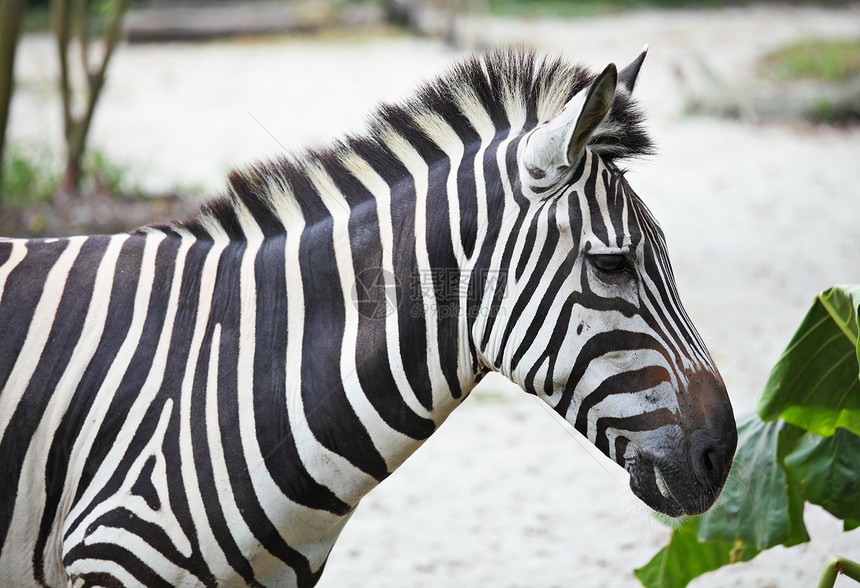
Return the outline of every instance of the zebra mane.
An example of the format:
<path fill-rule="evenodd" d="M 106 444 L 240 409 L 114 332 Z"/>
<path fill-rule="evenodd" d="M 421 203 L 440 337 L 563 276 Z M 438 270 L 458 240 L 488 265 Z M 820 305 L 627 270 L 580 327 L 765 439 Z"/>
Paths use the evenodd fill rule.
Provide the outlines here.
<path fill-rule="evenodd" d="M 497 131 L 518 127 L 527 130 L 555 116 L 572 97 L 591 83 L 596 74 L 584 66 L 545 56 L 526 50 L 497 50 L 465 59 L 434 80 L 423 84 L 412 97 L 399 104 L 381 104 L 370 119 L 367 131 L 362 135 L 348 136 L 323 149 L 309 150 L 298 156 L 265 160 L 249 167 L 229 174 L 227 192 L 204 205 L 196 215 L 169 227 L 153 227 L 190 232 L 201 238 L 212 238 L 220 234 L 239 241 L 248 237 L 243 227 L 250 215 L 265 235 L 283 233 L 291 219 L 302 218 L 309 225 L 330 215 L 332 203 L 352 207 L 374 196 L 354 176 L 355 165 L 371 168 L 383 178 L 393 183 L 407 174 L 398 156 L 396 145 L 411 147 L 429 163 L 445 156 L 445 141 L 467 142 L 491 139 Z M 623 85 L 619 84 L 613 105 L 608 115 L 589 140 L 588 147 L 605 160 L 616 161 L 651 154 L 654 146 L 644 128 L 644 116 Z M 345 197 L 334 197 L 319 188 L 321 179 Z"/>

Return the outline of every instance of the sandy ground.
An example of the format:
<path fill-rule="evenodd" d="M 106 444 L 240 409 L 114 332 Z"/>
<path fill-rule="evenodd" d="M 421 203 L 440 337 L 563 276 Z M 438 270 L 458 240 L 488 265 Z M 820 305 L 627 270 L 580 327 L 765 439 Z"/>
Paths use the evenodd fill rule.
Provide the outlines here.
<path fill-rule="evenodd" d="M 787 124 L 745 122 L 684 116 L 679 70 L 688 78 L 704 63 L 716 73 L 741 85 L 752 79 L 751 62 L 761 52 L 796 37 L 860 35 L 860 6 L 839 10 L 766 7 L 699 12 L 645 12 L 575 21 L 484 21 L 465 24 L 461 34 L 473 47 L 520 42 L 548 49 L 601 67 L 611 60 L 626 65 L 646 42 L 652 46 L 636 91 L 649 115 L 660 154 L 635 164 L 627 177 L 661 222 L 666 233 L 682 299 L 721 368 L 738 415 L 751 410 L 757 392 L 817 292 L 833 284 L 860 281 L 860 131 Z M 427 587 L 452 586 L 637 586 L 631 570 L 645 563 L 663 544 L 669 534 L 627 490 L 626 475 L 535 401 L 500 379 L 490 378 L 409 461 L 364 500 L 334 549 L 321 586 Z M 362 128 L 363 117 L 377 101 L 398 98 L 464 53 L 431 40 L 387 38 L 331 42 L 284 40 L 124 46 L 119 50 L 93 131 L 93 144 L 139 170 L 139 182 L 154 188 L 181 185 L 218 191 L 228 168 Z M 790 549 L 775 548 L 752 561 L 699 578 L 693 586 L 814 586 L 828 552 L 860 559 L 860 530 L 844 535 L 838 522 L 819 508 L 807 508 L 806 519 L 813 542 Z M 20 141 L 45 143 L 58 136 L 59 108 L 50 90 L 56 63 L 49 38 L 36 36 L 25 39 L 19 56 L 20 90 L 12 109 L 12 134 Z"/>

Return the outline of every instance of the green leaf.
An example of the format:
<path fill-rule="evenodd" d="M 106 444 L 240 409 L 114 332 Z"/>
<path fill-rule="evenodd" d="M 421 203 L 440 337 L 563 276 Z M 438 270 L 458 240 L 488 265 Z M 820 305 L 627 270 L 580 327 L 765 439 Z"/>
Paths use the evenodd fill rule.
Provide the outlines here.
<path fill-rule="evenodd" d="M 839 519 L 860 520 L 860 437 L 840 427 L 833 436 L 823 437 L 810 433 L 805 434 L 799 441 L 795 449 L 785 460 L 786 470 L 791 478 L 800 486 L 800 492 L 805 500 L 823 507 Z"/>
<path fill-rule="evenodd" d="M 859 527 L 860 527 L 860 520 L 851 520 L 847 519 L 843 521 L 843 531 L 847 532 Z"/>
<path fill-rule="evenodd" d="M 716 540 L 704 542 L 698 541 L 698 517 L 691 517 L 673 531 L 669 544 L 659 552 L 644 566 L 634 570 L 634 574 L 646 588 L 683 588 L 695 577 L 728 564 L 751 559 L 760 552 L 755 548 L 737 543 Z"/>
<path fill-rule="evenodd" d="M 847 286 L 836 286 L 818 295 L 811 308 L 786 349 L 772 370 L 764 389 L 758 400 L 756 409 L 764 420 L 771 421 L 778 418 L 823 436 L 833 435 L 838 426 L 860 435 L 860 347 L 858 341 L 860 306 L 860 285 Z"/>
<path fill-rule="evenodd" d="M 803 501 L 797 486 L 791 486 L 783 468 L 783 460 L 794 448 L 803 431 L 781 420 L 768 423 L 762 421 L 754 413 L 741 419 L 738 429 L 738 448 L 732 470 L 718 502 L 711 510 L 700 516 L 699 538 L 753 546 L 760 550 L 779 545 L 790 546 L 810 540 L 803 522 Z"/>

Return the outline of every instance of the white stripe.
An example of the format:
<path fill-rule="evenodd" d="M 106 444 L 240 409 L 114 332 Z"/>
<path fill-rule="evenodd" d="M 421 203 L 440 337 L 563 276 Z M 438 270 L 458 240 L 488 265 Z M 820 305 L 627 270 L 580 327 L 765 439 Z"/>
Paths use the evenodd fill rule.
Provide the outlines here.
<path fill-rule="evenodd" d="M 393 257 L 394 239 L 394 231 L 391 213 L 391 194 L 389 186 L 373 169 L 369 164 L 355 154 L 343 156 L 342 163 L 375 197 L 382 252 L 382 266 L 386 292 L 391 292 L 395 290 Z M 385 316 L 386 341 L 389 364 L 398 389 L 405 402 L 414 413 L 423 418 L 433 418 L 432 407 L 430 412 L 419 401 L 406 376 L 402 361 L 399 343 L 400 339 L 398 314 L 400 308 Z"/>
<path fill-rule="evenodd" d="M 497 131 L 491 117 L 472 88 L 466 87 L 455 88 L 454 101 L 480 136 L 480 146 L 475 155 L 474 168 L 474 175 L 477 198 L 477 233 L 474 253 L 475 259 L 479 253 L 488 229 L 488 207 L 484 169 L 484 156 L 486 150 L 494 138 Z"/>
<path fill-rule="evenodd" d="M 514 198 L 512 180 L 508 175 L 506 160 L 508 146 L 518 133 L 512 129 L 508 137 L 500 142 L 496 155 L 496 161 L 504 194 L 504 212 L 498 233 L 499 238 L 493 251 L 489 268 L 500 268 L 506 245 L 505 236 L 510 239 L 520 208 Z M 486 347 L 477 351 L 483 362 L 488 366 L 492 366 L 506 327 L 507 317 L 501 314 L 502 308 L 493 325 Z M 515 291 L 515 271 L 517 261 L 522 254 L 523 241 L 519 240 L 515 245 L 512 257 L 512 266 L 507 276 L 498 277 L 507 280 L 504 297 L 509 297 Z M 480 346 L 486 327 L 487 316 L 481 315 L 475 324 L 476 342 Z M 485 288 L 482 308 L 491 308 L 495 294 L 495 288 Z M 520 161 L 525 142 L 520 141 L 517 147 L 517 157 Z M 527 217 L 523 226 L 527 232 Z M 485 356 L 487 351 L 491 353 L 490 357 Z M 511 374 L 504 374 L 509 378 Z"/>
<path fill-rule="evenodd" d="M 162 450 L 164 438 L 173 409 L 173 399 L 168 399 L 165 403 L 152 436 L 129 468 L 125 478 L 116 493 L 97 505 L 87 517 L 91 523 L 110 511 L 123 508 L 142 520 L 164 529 L 169 537 L 172 533 L 171 526 L 176 524 L 172 512 L 164 508 L 168 498 L 168 490 L 166 484 L 166 466 Z M 139 557 L 155 573 L 168 582 L 184 579 L 188 574 L 157 551 L 139 536 L 125 529 L 111 526 L 98 525 L 83 540 L 84 545 L 93 546 L 102 543 L 119 545 Z M 132 489 L 139 477 L 147 461 L 154 456 L 156 461 L 151 480 L 163 507 L 158 510 L 152 510 L 143 497 L 133 494 Z M 77 562 L 70 568 L 70 572 L 76 572 L 81 562 Z"/>
<path fill-rule="evenodd" d="M 197 536 L 196 542 L 207 565 L 216 577 L 229 577 L 232 570 L 211 529 L 200 490 L 193 450 L 192 421 L 192 403 L 195 379 L 199 356 L 204 343 L 213 301 L 219 264 L 222 254 L 229 244 L 229 240 L 220 225 L 214 222 L 207 223 L 206 228 L 213 238 L 213 245 L 206 255 L 201 272 L 197 278 L 200 283 L 195 325 L 184 370 L 179 405 L 179 445 L 182 481 L 191 516 Z M 211 389 L 207 387 L 203 394 L 217 396 L 217 388 Z M 210 354 L 216 351 L 210 348 Z"/>
<path fill-rule="evenodd" d="M 73 573 L 79 576 L 92 573 L 105 573 L 117 579 L 121 585 L 127 588 L 135 588 L 143 586 L 135 577 L 124 568 L 112 561 L 93 559 L 82 559 L 74 562 Z M 77 588 L 84 585 L 84 580 L 80 578 L 75 582 L 69 585 Z"/>
<path fill-rule="evenodd" d="M 240 440 L 254 488 L 267 515 L 277 528 L 283 528 L 274 512 L 266 507 L 270 504 L 262 498 L 268 496 L 280 500 L 282 496 L 269 476 L 269 472 L 265 465 L 258 466 L 263 460 L 256 437 L 256 426 L 254 410 L 254 366 L 256 326 L 257 321 L 255 263 L 264 240 L 263 232 L 248 209 L 239 202 L 237 206 L 237 217 L 247 241 L 240 268 L 240 315 L 238 357 L 236 369 L 238 396 L 237 400 L 240 429 Z M 283 578 L 283 581 L 295 581 L 295 572 L 281 560 L 272 555 L 259 541 L 248 526 L 232 491 L 222 441 L 218 417 L 218 397 L 210 394 L 207 398 L 206 415 L 211 460 L 216 484 L 219 479 L 225 486 L 219 490 L 218 496 L 226 522 L 243 555 L 250 563 L 258 580 L 266 576 Z M 210 358 L 209 379 L 209 389 L 215 389 L 217 385 L 218 360 L 216 354 Z M 260 494 L 260 485 L 254 482 L 264 476 L 271 493 L 267 495 Z M 220 340 L 220 325 L 216 325 L 217 338 L 213 343 Z M 273 320 L 283 320 L 283 317 L 272 317 Z"/>
<path fill-rule="evenodd" d="M 390 127 L 385 127 L 380 133 L 384 143 L 396 154 L 413 179 L 416 199 L 415 208 L 415 250 L 425 314 L 428 371 L 433 391 L 433 405 L 435 414 L 437 427 L 450 411 L 435 409 L 450 405 L 452 394 L 442 370 L 438 342 L 437 318 L 435 313 L 436 301 L 431 267 L 426 239 L 427 232 L 426 215 L 429 170 L 426 162 L 411 144 Z"/>
<path fill-rule="evenodd" d="M 76 544 L 84 540 L 84 533 L 92 517 L 88 516 L 74 530 L 68 527 L 90 504 L 113 475 L 117 463 L 121 460 L 160 386 L 164 376 L 174 319 L 176 314 L 186 253 L 193 242 L 193 237 L 187 233 L 182 235 L 182 240 L 177 254 L 166 316 L 150 371 L 130 409 L 110 450 L 79 501 L 69 514 L 63 527 L 63 534 L 70 533 L 64 544 L 64 554 Z M 70 454 L 69 469 L 64 486 L 64 501 L 77 493 L 83 466 L 104 420 L 108 409 L 139 343 L 146 317 L 154 279 L 155 263 L 158 247 L 166 235 L 159 232 L 148 232 L 145 236 L 145 244 L 129 330 L 93 402 L 92 407 Z M 191 544 L 174 517 L 169 524 L 161 525 L 178 551 L 186 556 L 191 556 Z M 165 516 L 173 516 L 169 503 L 162 506 Z"/>
<path fill-rule="evenodd" d="M 543 334 L 529 342 L 528 352 L 522 357 L 516 371 L 524 377 L 532 366 L 544 352 L 566 298 L 562 296 L 555 296 L 548 312 L 544 315 L 539 307 L 544 295 L 552 284 L 553 273 L 547 269 L 557 270 L 571 254 L 572 244 L 570 237 L 562 234 L 549 262 L 544 265 L 538 266 L 539 257 L 548 232 L 557 228 L 549 228 L 549 204 L 540 209 L 536 219 L 538 230 L 531 256 L 519 281 L 515 281 L 515 274 L 526 244 L 529 226 L 535 219 L 530 215 L 525 222 L 514 251 L 508 277 L 508 288 L 505 295 L 512 297 L 524 295 L 525 286 L 535 273 L 540 277 L 531 296 L 524 309 L 504 351 L 503 360 L 504 366 L 510 366 L 525 333 L 532 321 L 542 321 L 541 331 Z M 577 265 L 564 283 L 572 285 L 577 276 L 576 270 Z M 567 213 L 563 205 L 556 208 L 561 219 L 565 219 Z M 510 317 L 504 316 L 501 326 L 503 332 Z"/>
<path fill-rule="evenodd" d="M 207 379 L 207 393 L 205 403 L 205 416 L 209 456 L 213 471 L 213 477 L 216 488 L 218 502 L 231 536 L 243 555 L 252 565 L 259 560 L 267 562 L 270 570 L 279 575 L 289 575 L 289 569 L 278 559 L 268 552 L 249 528 L 236 502 L 236 498 L 233 493 L 227 466 L 219 421 L 219 407 L 217 390 L 219 367 L 221 324 L 217 323 L 213 331 Z M 231 580 L 238 583 L 241 578 L 237 576 Z M 221 577 L 219 581 L 226 582 L 227 578 Z"/>
<path fill-rule="evenodd" d="M 279 531 L 284 541 L 293 548 L 314 556 L 309 559 L 312 570 L 321 565 L 346 518 L 298 504 L 285 495 L 272 477 L 258 443 L 252 390 L 254 385 L 253 360 L 255 353 L 256 301 L 255 262 L 261 242 L 259 228 L 254 229 L 250 222 L 241 226 L 250 239 L 240 269 L 240 296 L 242 301 L 240 319 L 238 382 L 239 397 L 238 401 L 239 433 L 253 489 L 266 516 Z M 294 197 L 286 191 L 286 184 L 271 184 L 270 187 L 279 191 L 275 195 L 284 206 L 277 206 L 277 211 L 287 230 L 285 250 L 288 309 L 287 316 L 288 332 L 285 403 L 290 411 L 294 410 L 291 400 L 300 381 L 301 344 L 304 315 L 300 276 L 298 270 L 298 247 L 304 220 Z M 261 560 L 257 562 L 260 567 L 268 565 L 273 574 L 284 573 L 280 580 L 286 584 L 296 583 L 295 575 L 292 569 L 270 561 Z M 290 288 L 291 280 L 298 280 L 298 292 Z M 318 554 L 325 549 L 321 559 Z M 283 320 L 282 316 L 271 320 Z"/>
<path fill-rule="evenodd" d="M 457 291 L 460 319 L 464 318 L 468 308 L 468 286 L 471 278 L 470 265 L 463 248 L 461 232 L 460 203 L 460 196 L 457 183 L 460 164 L 463 159 L 465 147 L 461 139 L 449 124 L 439 116 L 423 113 L 416 116 L 416 122 L 434 142 L 440 146 L 449 158 L 449 170 L 446 187 L 449 231 L 453 253 L 457 262 L 458 268 L 447 268 L 451 271 L 459 271 L 458 287 Z M 464 374 L 471 369 L 471 357 L 469 345 L 461 340 L 458 349 L 458 373 L 463 374 L 460 378 L 461 388 L 468 388 L 472 373 Z M 425 206 L 416 211 L 416 217 L 428 215 Z M 476 200 L 480 202 L 486 200 L 486 194 L 476 193 Z M 476 240 L 477 251 L 481 244 Z M 483 169 L 480 175 L 483 181 Z M 460 320 L 461 325 L 466 321 Z M 431 220 L 425 218 L 425 222 Z"/>
<path fill-rule="evenodd" d="M 348 229 L 348 205 L 326 173 L 318 167 L 311 167 L 305 170 L 331 215 L 333 247 L 345 305 L 345 317 L 348 330 L 344 335 L 340 357 L 340 371 L 350 405 L 358 417 L 368 419 L 369 427 L 377 430 L 368 433 L 383 436 L 377 449 L 396 442 L 389 434 L 395 434 L 382 420 L 370 404 L 357 381 L 354 362 L 355 350 L 348 358 L 350 338 L 355 339 L 358 319 L 357 310 L 350 302 L 351 289 L 356 277 L 352 274 L 352 263 Z M 300 454 L 308 472 L 316 481 L 326 486 L 341 500 L 349 504 L 354 504 L 365 494 L 377 484 L 376 480 L 355 466 L 344 457 L 330 450 L 318 442 L 310 430 L 300 388 L 294 399 L 296 408 L 302 410 L 290 411 L 290 421 L 294 431 L 301 431 L 305 437 L 305 443 L 297 443 Z M 325 402 L 326 391 L 320 391 L 319 403 Z M 355 386 L 347 386 L 346 378 L 353 378 Z"/>
<path fill-rule="evenodd" d="M 582 223 L 581 234 L 583 237 L 595 234 L 591 222 L 591 211 L 590 206 L 584 192 L 584 185 L 590 174 L 593 155 L 589 149 L 586 149 L 584 153 L 585 160 L 583 164 L 584 168 L 583 174 L 577 185 L 583 186 L 578 192 L 578 202 L 580 209 L 580 214 Z"/>
<path fill-rule="evenodd" d="M 92 293 L 79 340 L 76 344 L 65 369 L 52 394 L 37 428 L 31 439 L 22 465 L 18 488 L 18 499 L 0 557 L 0 569 L 9 569 L 9 559 L 16 553 L 31 553 L 37 536 L 29 531 L 41 525 L 46 496 L 45 463 L 56 431 L 71 401 L 76 388 L 99 345 L 106 321 L 116 263 L 120 250 L 129 235 L 119 235 L 111 238 L 97 269 Z M 61 561 L 53 555 L 59 555 L 59 526 L 54 524 L 46 545 L 44 567 L 46 581 L 51 585 L 65 581 L 65 573 Z M 64 520 L 65 512 L 61 509 L 55 514 L 55 521 Z M 30 567 L 20 566 L 22 572 Z M 27 582 L 36 582 L 33 577 Z"/>
<path fill-rule="evenodd" d="M 65 289 L 65 284 L 73 264 L 86 238 L 82 237 L 69 238 L 67 245 L 49 272 L 42 287 L 42 292 L 33 315 L 26 338 L 12 370 L 0 395 L 0 440 L 2 440 L 13 415 L 27 388 L 29 382 L 38 364 L 54 323 L 54 319 Z"/>
<path fill-rule="evenodd" d="M 355 279 L 348 226 L 349 216 L 339 205 L 328 208 L 332 216 L 334 251 L 345 308 L 345 327 L 340 356 L 340 371 L 345 393 L 352 409 L 366 430 L 376 449 L 385 461 L 388 471 L 392 471 L 417 449 L 421 442 L 399 432 L 388 425 L 371 403 L 358 378 L 356 362 L 357 353 L 359 316 L 358 309 L 351 299 L 353 294 Z M 399 394 L 412 412 L 424 415 L 428 412 L 421 406 L 406 380 L 397 343 L 397 326 L 388 318 L 395 314 L 391 313 L 386 318 L 386 340 L 390 368 L 398 390 L 374 390 L 369 393 Z M 319 192 L 328 194 L 328 200 L 340 200 L 345 207 L 346 202 L 331 179 L 322 169 L 309 170 L 309 176 Z M 362 472 L 362 482 L 359 491 L 362 496 L 376 485 L 376 480 Z M 348 503 L 355 503 L 360 496 L 343 496 L 334 488 L 336 494 Z M 332 466 L 341 469 L 343 464 L 339 467 L 332 461 Z M 383 202 L 378 202 L 378 209 L 382 208 Z M 342 470 L 334 474 L 342 477 Z M 355 468 L 350 463 L 347 471 Z M 387 329 L 393 325 L 393 332 Z M 379 317 L 371 320 L 383 320 Z"/>
<path fill-rule="evenodd" d="M 447 154 L 449 161 L 449 171 L 446 186 L 446 191 L 448 203 L 448 221 L 453 251 L 459 266 L 464 265 L 465 259 L 460 232 L 460 208 L 457 181 L 459 165 L 463 158 L 464 146 L 460 138 L 453 129 L 444 119 L 437 115 L 425 112 L 413 114 L 416 124 Z M 426 216 L 426 208 L 416 209 L 416 216 Z"/>

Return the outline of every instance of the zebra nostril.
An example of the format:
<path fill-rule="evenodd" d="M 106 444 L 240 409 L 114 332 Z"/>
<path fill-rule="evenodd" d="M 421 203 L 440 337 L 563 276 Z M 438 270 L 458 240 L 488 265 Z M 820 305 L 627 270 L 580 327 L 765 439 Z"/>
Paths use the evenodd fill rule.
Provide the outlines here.
<path fill-rule="evenodd" d="M 717 452 L 712 448 L 708 448 L 703 451 L 701 461 L 705 472 L 710 479 L 714 473 L 718 471 Z"/>
<path fill-rule="evenodd" d="M 727 475 L 732 459 L 732 455 L 727 446 L 723 446 L 710 439 L 700 437 L 692 446 L 691 458 L 693 471 L 700 484 L 708 488 L 716 489 L 721 487 Z"/>

